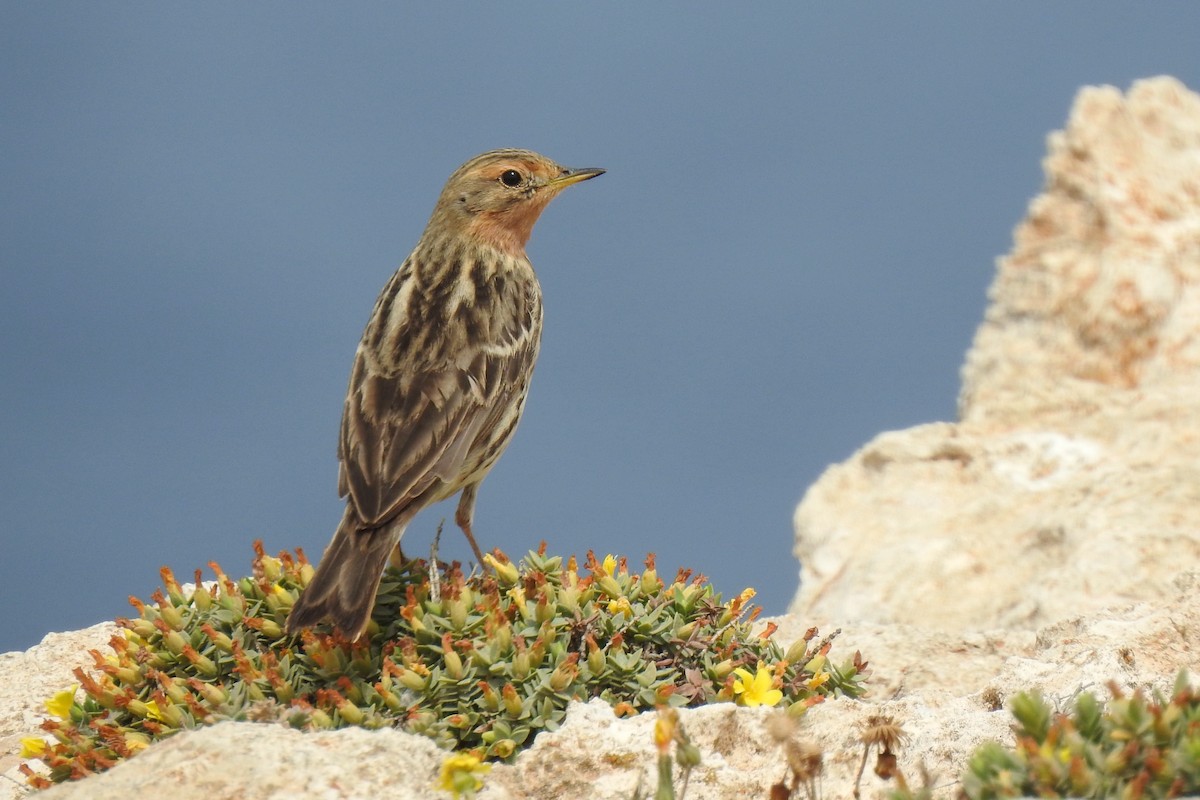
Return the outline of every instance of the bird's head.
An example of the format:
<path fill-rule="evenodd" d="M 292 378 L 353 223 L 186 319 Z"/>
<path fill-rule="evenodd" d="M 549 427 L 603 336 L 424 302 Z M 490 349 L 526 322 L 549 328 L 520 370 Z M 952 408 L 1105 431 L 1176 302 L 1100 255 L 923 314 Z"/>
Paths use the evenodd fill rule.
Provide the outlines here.
<path fill-rule="evenodd" d="M 603 174 L 605 170 L 594 168 L 568 168 L 532 151 L 509 149 L 486 152 L 468 161 L 452 174 L 442 192 L 430 223 L 430 229 L 471 237 L 481 243 L 509 253 L 522 254 L 535 223 L 543 209 L 565 187 Z"/>

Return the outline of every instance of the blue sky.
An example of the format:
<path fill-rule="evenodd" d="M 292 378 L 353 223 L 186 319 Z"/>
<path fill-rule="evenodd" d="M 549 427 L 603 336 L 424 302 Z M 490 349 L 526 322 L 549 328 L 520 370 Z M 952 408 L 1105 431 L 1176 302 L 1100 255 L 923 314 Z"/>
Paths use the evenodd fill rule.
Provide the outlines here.
<path fill-rule="evenodd" d="M 128 613 L 127 596 L 150 594 L 165 563 L 184 576 L 213 559 L 236 575 L 248 570 L 252 540 L 320 555 L 342 511 L 336 492 L 336 432 L 352 354 L 377 293 L 417 240 L 445 178 L 461 161 L 493 147 L 530 147 L 570 165 L 607 167 L 608 175 L 568 191 L 545 212 L 528 250 L 543 283 L 547 315 L 542 355 L 520 433 L 481 489 L 475 524 L 480 543 L 518 556 L 544 538 L 555 553 L 657 553 L 662 573 L 685 564 L 709 575 L 726 595 L 754 585 L 769 613 L 783 611 L 797 584 L 790 515 L 807 485 L 881 431 L 954 418 L 959 366 L 985 307 L 986 289 L 1030 198 L 1040 190 L 1045 134 L 1062 126 L 1078 87 L 1170 73 L 1200 89 L 1200 6 L 1180 3 L 761 4 L 738 16 L 718 4 L 120 4 L 7 2 L 0 5 L 0 509 L 1 650 L 27 648 L 48 631 L 71 629 Z M 443 556 L 467 557 L 450 502 L 421 514 L 404 538 L 408 552 L 425 552 L 439 519 L 448 518 Z"/>

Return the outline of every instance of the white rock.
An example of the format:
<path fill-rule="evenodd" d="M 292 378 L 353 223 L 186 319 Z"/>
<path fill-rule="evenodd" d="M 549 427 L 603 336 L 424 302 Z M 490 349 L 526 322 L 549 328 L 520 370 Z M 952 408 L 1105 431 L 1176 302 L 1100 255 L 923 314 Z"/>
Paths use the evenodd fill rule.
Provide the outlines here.
<path fill-rule="evenodd" d="M 985 740 L 1009 740 L 1011 717 L 995 708 L 1018 691 L 1034 687 L 1063 707 L 1082 689 L 1101 690 L 1106 683 L 1168 688 L 1182 666 L 1200 675 L 1195 633 L 1200 626 L 1200 288 L 1200 99 L 1170 78 L 1137 83 L 1126 98 L 1111 87 L 1081 91 L 1066 131 L 1050 136 L 1046 189 L 1017 231 L 1015 252 L 1001 261 L 989 309 L 964 367 L 959 420 L 879 435 L 845 463 L 831 467 L 806 495 L 795 516 L 803 580 L 790 615 L 776 619 L 781 643 L 800 638 L 809 625 L 842 629 L 831 656 L 843 660 L 859 648 L 871 665 L 871 692 L 863 702 L 841 698 L 810 708 L 797 734 L 823 750 L 822 797 L 850 797 L 863 753 L 857 734 L 869 715 L 894 715 L 908 733 L 898 763 L 912 784 L 927 767 L 938 795 L 949 798 L 971 752 Z M 280 726 L 224 723 L 162 741 L 103 775 L 49 790 L 47 800 L 147 797 L 196 798 L 445 798 L 434 786 L 443 754 L 426 740 L 396 731 L 347 730 L 305 735 Z M 655 786 L 654 715 L 618 720 L 605 704 L 574 705 L 558 732 L 542 735 L 512 765 L 495 766 L 480 797 L 487 800 L 534 797 L 628 798 L 636 785 Z M 680 720 L 703 754 L 686 795 L 692 799 L 763 796 L 785 773 L 783 756 L 766 729 L 773 712 L 724 704 L 684 711 Z M 36 728 L 45 698 L 74 682 L 70 670 L 110 638 L 112 625 L 50 637 L 29 652 L 0 655 L 0 739 L 9 753 Z M 12 755 L 6 756 L 0 800 L 22 794 Z M 890 789 L 867 764 L 863 797 L 880 798 Z"/>
<path fill-rule="evenodd" d="M 137 795 L 174 800 L 293 800 L 301 797 L 316 800 L 373 800 L 377 798 L 445 798 L 435 787 L 443 754 L 428 738 L 391 729 L 371 731 L 355 728 L 307 734 L 281 725 L 229 722 L 174 735 L 112 770 L 78 782 L 58 785 L 38 796 L 50 800 L 126 800 Z"/>
<path fill-rule="evenodd" d="M 802 563 L 801 586 L 790 610 L 821 623 L 891 622 L 955 632 L 1001 628 L 1030 630 L 1074 615 L 1140 599 L 1165 602 L 1179 573 L 1200 568 L 1200 186 L 1200 99 L 1171 78 L 1137 82 L 1126 98 L 1110 87 L 1081 91 L 1066 130 L 1049 136 L 1046 188 L 1016 232 L 1014 253 L 1000 260 L 990 305 L 964 366 L 959 420 L 880 435 L 843 464 L 832 467 L 807 492 L 796 513 L 796 554 Z"/>
<path fill-rule="evenodd" d="M 18 770 L 21 760 L 18 756 L 21 738 L 41 735 L 39 726 L 45 715 L 45 700 L 79 682 L 72 673 L 76 667 L 93 663 L 87 651 L 104 648 L 117 629 L 114 623 L 103 623 L 79 631 L 49 634 L 37 645 L 24 652 L 0 653 L 0 776 L 0 797 L 4 800 L 21 796 L 27 788 L 25 780 Z"/>

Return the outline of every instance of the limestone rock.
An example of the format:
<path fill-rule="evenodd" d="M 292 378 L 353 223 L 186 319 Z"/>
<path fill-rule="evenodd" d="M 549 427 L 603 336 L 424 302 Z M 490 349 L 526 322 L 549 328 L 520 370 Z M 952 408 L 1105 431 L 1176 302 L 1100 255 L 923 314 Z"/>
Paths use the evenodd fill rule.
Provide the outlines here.
<path fill-rule="evenodd" d="M 1125 98 L 1115 87 L 1086 88 L 1078 95 L 1066 129 L 1049 136 L 1045 188 L 1016 230 L 1014 252 L 1002 260 L 990 296 L 991 303 L 964 368 L 959 412 L 965 422 L 991 420 L 1025 428 L 1033 421 L 1083 421 L 1094 412 L 1121 411 L 1140 403 L 1141 391 L 1156 395 L 1195 386 L 1200 371 L 1200 132 L 1200 98 L 1173 78 L 1159 78 L 1136 83 Z"/>
<path fill-rule="evenodd" d="M 443 754 L 428 738 L 392 729 L 371 731 L 355 728 L 309 734 L 277 725 L 229 722 L 179 734 L 159 743 L 116 768 L 83 781 L 58 785 L 37 796 L 46 800 L 127 800 L 138 795 L 176 800 L 297 800 L 370 800 L 374 798 L 445 798 L 448 794 L 436 790 L 435 785 Z"/>
<path fill-rule="evenodd" d="M 87 652 L 93 649 L 104 649 L 117 628 L 114 623 L 103 623 L 79 631 L 49 634 L 37 645 L 23 652 L 0 653 L 0 776 L 0 798 L 17 797 L 26 780 L 18 773 L 20 738 L 38 735 L 38 727 L 45 715 L 44 702 L 54 694 L 78 683 L 71 671 L 78 666 L 93 663 Z"/>
<path fill-rule="evenodd" d="M 796 554 L 802 563 L 801 586 L 790 610 L 821 623 L 894 622 L 960 633 L 998 628 L 1030 630 L 1078 614 L 1136 600 L 1164 600 L 1182 572 L 1200 567 L 1200 218 L 1200 98 L 1169 77 L 1137 82 L 1126 97 L 1111 87 L 1083 89 L 1065 130 L 1049 137 L 1045 188 L 1016 232 L 1014 252 L 1000 261 L 989 308 L 964 366 L 959 420 L 880 435 L 846 462 L 832 467 L 809 489 L 796 512 Z"/>

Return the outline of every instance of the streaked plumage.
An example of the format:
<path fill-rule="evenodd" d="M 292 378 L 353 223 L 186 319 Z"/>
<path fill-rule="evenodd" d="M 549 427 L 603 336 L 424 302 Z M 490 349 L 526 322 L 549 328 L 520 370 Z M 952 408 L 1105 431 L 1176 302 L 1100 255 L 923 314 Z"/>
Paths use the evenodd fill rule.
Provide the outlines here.
<path fill-rule="evenodd" d="M 381 292 L 358 348 L 350 377 L 339 441 L 339 494 L 348 500 L 344 516 L 313 577 L 288 617 L 289 633 L 329 618 L 347 635 L 356 638 L 367 624 L 383 569 L 413 516 L 428 505 L 462 492 L 456 516 L 478 559 L 483 558 L 470 529 L 478 486 L 510 441 L 523 410 L 540 343 L 542 310 L 540 286 L 524 249 L 533 226 L 546 204 L 565 186 L 602 174 L 602 169 L 567 169 L 531 151 L 498 149 L 464 163 L 448 180 L 419 243 Z"/>

